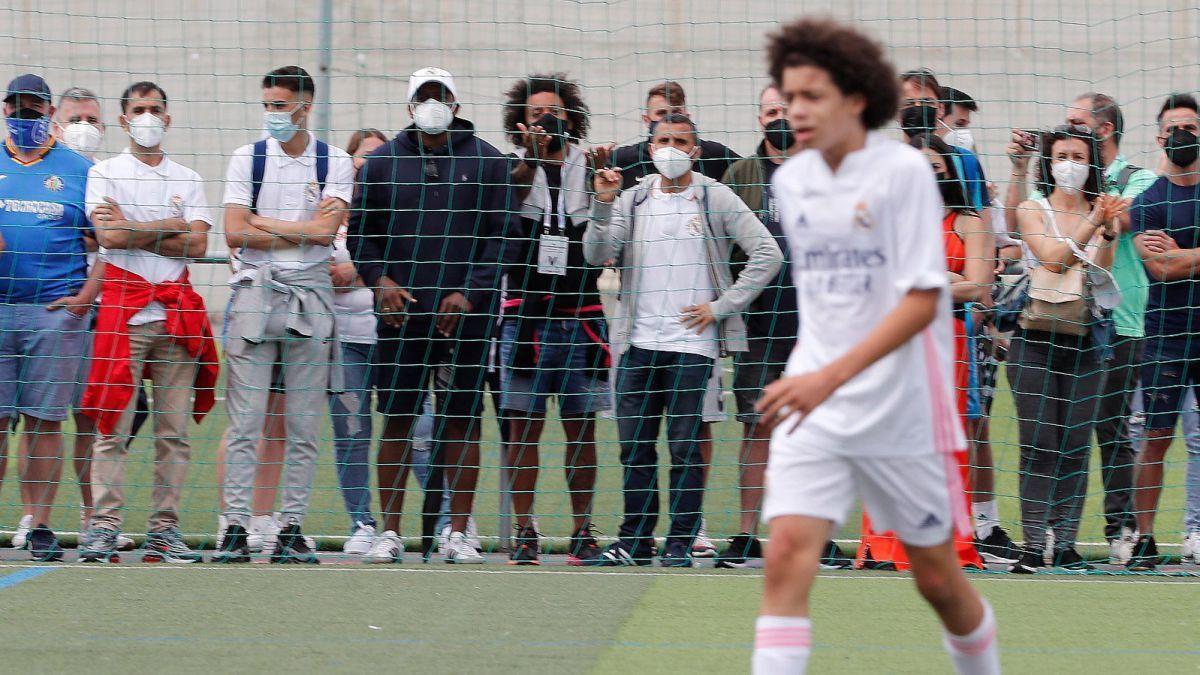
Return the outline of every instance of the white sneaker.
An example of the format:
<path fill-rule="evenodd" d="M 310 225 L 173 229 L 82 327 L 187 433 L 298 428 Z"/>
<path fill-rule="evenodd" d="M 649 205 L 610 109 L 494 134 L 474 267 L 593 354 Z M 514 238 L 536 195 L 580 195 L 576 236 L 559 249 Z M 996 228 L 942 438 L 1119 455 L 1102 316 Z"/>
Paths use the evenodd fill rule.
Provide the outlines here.
<path fill-rule="evenodd" d="M 347 539 L 343 546 L 344 553 L 354 555 L 364 555 L 373 549 L 373 545 L 376 537 L 376 531 L 374 526 L 368 525 L 358 522 L 355 530 L 351 537 Z"/>
<path fill-rule="evenodd" d="M 438 552 L 444 555 L 449 551 L 449 540 L 451 533 L 451 526 L 447 523 L 440 531 L 438 537 Z"/>
<path fill-rule="evenodd" d="M 218 515 L 218 523 L 216 539 L 216 549 L 220 550 L 223 544 L 225 532 L 228 526 L 228 522 L 226 516 L 222 515 Z"/>
<path fill-rule="evenodd" d="M 257 515 L 251 517 L 247 529 L 248 534 L 247 539 L 248 548 L 250 552 L 275 551 L 277 537 L 281 529 L 275 515 Z M 311 545 L 310 549 L 315 550 Z"/>
<path fill-rule="evenodd" d="M 485 562 L 485 558 L 472 546 L 462 532 L 452 532 L 449 537 L 445 554 L 445 562 L 451 564 L 480 564 Z"/>
<path fill-rule="evenodd" d="M 1136 540 L 1136 534 L 1131 528 L 1123 527 L 1120 532 L 1120 534 L 1109 541 L 1110 556 L 1109 557 L 1109 563 L 1117 565 L 1125 565 L 1129 560 L 1133 552 Z"/>
<path fill-rule="evenodd" d="M 118 534 L 116 541 L 116 550 L 123 552 L 133 551 L 136 547 L 134 540 L 123 534 Z M 80 518 L 81 524 L 78 536 L 78 542 L 84 542 L 90 527 L 90 521 L 84 515 L 82 509 Z"/>
<path fill-rule="evenodd" d="M 701 518 L 698 532 L 692 544 L 692 556 L 695 558 L 711 558 L 716 556 L 718 551 L 716 546 L 708 536 L 706 529 L 706 523 L 704 518 Z"/>
<path fill-rule="evenodd" d="M 403 547 L 400 539 L 396 532 L 388 530 L 375 538 L 368 550 L 364 555 L 363 562 L 368 563 L 386 564 L 402 562 Z"/>
<path fill-rule="evenodd" d="M 1181 555 L 1181 561 L 1185 563 L 1200 564 L 1200 530 L 1194 530 L 1187 535 L 1183 541 Z"/>
<path fill-rule="evenodd" d="M 32 515 L 23 515 L 20 519 L 17 527 L 13 535 L 11 545 L 15 549 L 24 549 L 28 543 L 28 538 L 33 525 L 32 519 Z"/>
<path fill-rule="evenodd" d="M 469 516 L 465 532 L 465 536 L 468 544 L 478 552 L 483 553 L 483 547 L 478 534 L 476 522 L 474 516 Z M 536 529 L 536 519 L 534 519 L 534 525 Z"/>

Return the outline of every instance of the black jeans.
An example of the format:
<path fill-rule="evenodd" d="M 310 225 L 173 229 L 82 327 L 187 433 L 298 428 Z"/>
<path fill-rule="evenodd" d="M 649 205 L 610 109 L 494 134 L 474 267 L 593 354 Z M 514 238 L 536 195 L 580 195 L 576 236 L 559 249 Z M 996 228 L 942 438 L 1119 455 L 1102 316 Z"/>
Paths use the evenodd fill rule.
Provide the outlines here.
<path fill-rule="evenodd" d="M 1020 445 L 1020 500 L 1023 533 L 1026 547 L 1044 548 L 1047 528 L 1055 531 L 1055 548 L 1061 550 L 1075 545 L 1086 494 L 1092 432 L 1095 425 L 1104 364 L 1097 362 L 1089 338 L 1036 331 L 1018 330 L 1011 341 L 1007 369 L 1017 414 Z"/>
<path fill-rule="evenodd" d="M 670 527 L 667 538 L 690 546 L 699 527 L 704 485 L 704 469 L 698 442 L 705 390 L 714 362 L 712 358 L 691 354 L 648 350 L 631 345 L 620 360 L 616 380 L 617 412 L 624 480 L 624 520 L 619 531 L 620 538 L 636 557 L 647 557 L 653 553 L 654 531 L 660 514 L 657 443 L 662 417 L 667 416 L 667 435 L 671 461 L 669 495 Z"/>
<path fill-rule="evenodd" d="M 1112 357 L 1105 362 L 1106 372 L 1099 396 L 1099 405 L 1095 431 L 1096 440 L 1100 450 L 1102 478 L 1104 488 L 1105 536 L 1109 539 L 1119 536 L 1122 527 L 1136 528 L 1132 509 L 1132 493 L 1135 455 L 1133 450 L 1128 421 L 1131 413 L 1131 401 L 1138 383 L 1142 344 L 1140 339 L 1123 337 L 1114 343 Z"/>

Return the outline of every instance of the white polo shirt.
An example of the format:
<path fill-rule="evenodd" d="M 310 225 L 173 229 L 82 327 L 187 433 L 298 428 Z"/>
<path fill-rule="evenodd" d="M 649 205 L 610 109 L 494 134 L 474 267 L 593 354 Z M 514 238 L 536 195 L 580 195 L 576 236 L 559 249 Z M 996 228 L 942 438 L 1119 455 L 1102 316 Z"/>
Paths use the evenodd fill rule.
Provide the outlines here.
<path fill-rule="evenodd" d="M 95 164 L 89 169 L 86 190 L 86 208 L 89 219 L 107 196 L 117 202 L 126 219 L 135 222 L 147 222 L 181 216 L 186 222 L 202 221 L 212 227 L 213 219 L 205 198 L 202 179 L 196 172 L 175 162 L 166 155 L 157 166 L 150 166 L 137 158 L 126 149 L 121 154 Z M 100 249 L 100 255 L 107 263 L 138 275 L 153 284 L 178 280 L 186 270 L 187 259 L 158 255 L 151 244 L 147 249 Z M 166 320 L 165 308 L 159 302 L 152 302 L 128 321 L 131 326 Z"/>
<path fill-rule="evenodd" d="M 324 190 L 319 190 L 316 169 L 316 136 L 310 133 L 310 141 L 303 154 L 293 158 L 284 152 L 277 140 L 268 137 L 263 179 L 260 189 L 256 212 L 264 217 L 293 222 L 313 219 L 317 211 L 317 205 L 325 198 L 337 198 L 349 204 L 352 200 L 355 172 L 351 158 L 343 150 L 330 145 L 328 167 Z M 276 247 L 269 250 L 243 249 L 237 253 L 241 260 L 256 265 L 270 262 L 284 268 L 299 269 L 329 262 L 333 252 L 332 247 L 303 244 L 299 246 Z M 223 204 L 234 204 L 252 208 L 253 187 L 252 182 L 253 144 L 248 144 L 235 150 L 228 166 Z"/>
<path fill-rule="evenodd" d="M 942 230 L 943 204 L 927 160 L 915 149 L 871 131 L 864 148 L 845 156 L 835 175 L 817 150 L 805 150 L 784 163 L 773 177 L 773 190 L 778 200 L 800 307 L 800 335 L 785 372 L 789 375 L 810 373 L 825 367 L 861 342 L 911 289 L 941 289 L 937 316 L 926 329 L 843 385 L 803 420 L 795 433 L 788 433 L 793 423 L 780 424 L 773 436 L 771 453 L 818 450 L 851 456 L 921 455 L 963 449 L 965 441 L 954 398 L 951 307 Z"/>

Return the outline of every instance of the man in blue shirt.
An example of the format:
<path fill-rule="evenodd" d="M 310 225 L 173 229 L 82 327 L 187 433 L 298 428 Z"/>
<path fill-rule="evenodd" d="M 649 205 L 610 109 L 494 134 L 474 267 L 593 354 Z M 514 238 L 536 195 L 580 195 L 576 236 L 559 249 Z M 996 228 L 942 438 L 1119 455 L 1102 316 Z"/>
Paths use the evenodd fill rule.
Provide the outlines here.
<path fill-rule="evenodd" d="M 8 136 L 0 156 L 0 233 L 5 245 L 0 255 L 0 455 L 6 455 L 7 433 L 15 417 L 21 417 L 30 438 L 23 493 L 35 525 L 27 540 L 32 559 L 45 562 L 61 559 L 63 551 L 48 526 L 63 461 L 61 424 L 70 410 L 80 360 L 86 358 L 89 335 L 89 314 L 99 287 L 98 280 L 88 280 L 84 233 L 90 226 L 84 211 L 86 175 L 92 162 L 56 142 L 49 130 L 53 112 L 50 88 L 41 77 L 26 73 L 9 82 L 3 103 Z"/>
<path fill-rule="evenodd" d="M 1157 140 L 1170 162 L 1169 169 L 1136 199 L 1129 211 L 1130 229 L 1151 281 L 1145 317 L 1145 338 L 1142 373 L 1145 410 L 1146 445 L 1138 455 L 1135 471 L 1133 505 L 1139 537 L 1127 567 L 1133 571 L 1151 571 L 1160 561 L 1154 534 L 1154 522 L 1163 483 L 1163 460 L 1170 446 L 1186 389 L 1200 386 L 1200 304 L 1200 147 L 1200 106 L 1192 95 L 1176 94 L 1167 98 L 1158 116 L 1159 132 Z"/>

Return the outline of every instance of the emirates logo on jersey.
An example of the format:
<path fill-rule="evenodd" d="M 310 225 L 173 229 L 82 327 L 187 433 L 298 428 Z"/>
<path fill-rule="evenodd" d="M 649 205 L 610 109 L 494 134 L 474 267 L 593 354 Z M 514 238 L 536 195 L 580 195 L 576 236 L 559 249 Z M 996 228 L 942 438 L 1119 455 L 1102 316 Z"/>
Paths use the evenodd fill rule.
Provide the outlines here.
<path fill-rule="evenodd" d="M 65 186 L 63 181 L 59 176 L 51 175 L 44 180 L 43 184 L 46 189 L 55 192 L 59 192 L 63 190 Z"/>
<path fill-rule="evenodd" d="M 855 205 L 854 214 L 854 224 L 863 229 L 871 229 L 873 225 L 873 220 L 871 216 L 870 209 L 865 201 L 860 201 Z"/>

